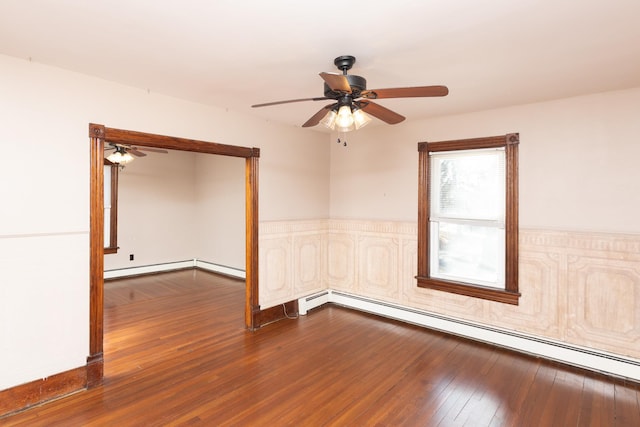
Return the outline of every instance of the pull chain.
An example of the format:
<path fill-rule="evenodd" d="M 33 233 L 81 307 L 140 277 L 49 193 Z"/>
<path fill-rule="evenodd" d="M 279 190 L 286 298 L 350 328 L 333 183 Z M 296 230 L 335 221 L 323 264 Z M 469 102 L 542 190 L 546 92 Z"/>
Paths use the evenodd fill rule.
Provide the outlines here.
<path fill-rule="evenodd" d="M 342 132 L 341 131 L 337 139 L 337 143 L 340 144 L 342 143 L 345 147 L 347 146 L 346 135 L 346 133 Z"/>

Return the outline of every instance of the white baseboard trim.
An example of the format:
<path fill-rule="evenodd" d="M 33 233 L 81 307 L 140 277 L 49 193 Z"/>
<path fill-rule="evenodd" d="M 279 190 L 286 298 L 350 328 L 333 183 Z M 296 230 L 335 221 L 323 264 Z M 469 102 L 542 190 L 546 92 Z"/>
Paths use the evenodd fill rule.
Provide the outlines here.
<path fill-rule="evenodd" d="M 246 271 L 232 267 L 217 264 L 206 261 L 196 259 L 194 261 L 196 267 L 209 271 L 239 278 L 244 279 L 246 278 Z"/>
<path fill-rule="evenodd" d="M 179 261 L 175 262 L 163 263 L 141 266 L 107 270 L 104 271 L 104 279 L 120 278 L 125 277 L 146 274 L 163 272 L 194 267 L 195 263 L 195 260 L 191 260 Z"/>
<path fill-rule="evenodd" d="M 299 314 L 306 315 L 307 311 L 327 303 L 333 303 L 350 308 L 414 324 L 436 330 L 511 349 L 520 352 L 611 375 L 640 382 L 640 361 L 600 351 L 515 332 L 478 324 L 441 315 L 333 290 L 328 290 L 299 299 Z"/>
<path fill-rule="evenodd" d="M 120 278 L 139 275 L 157 273 L 188 268 L 192 268 L 196 267 L 205 270 L 244 279 L 245 277 L 245 271 L 238 269 L 209 262 L 196 259 L 189 260 L 140 266 L 108 270 L 104 270 L 104 279 L 109 279 Z"/>

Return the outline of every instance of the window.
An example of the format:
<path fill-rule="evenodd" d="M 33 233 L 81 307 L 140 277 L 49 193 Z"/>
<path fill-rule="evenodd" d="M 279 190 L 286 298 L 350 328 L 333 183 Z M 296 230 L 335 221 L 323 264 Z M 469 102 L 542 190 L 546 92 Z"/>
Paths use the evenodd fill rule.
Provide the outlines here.
<path fill-rule="evenodd" d="M 104 247 L 104 254 L 117 253 L 118 248 L 117 243 L 117 209 L 118 177 L 118 165 L 112 163 L 104 158 Z"/>
<path fill-rule="evenodd" d="M 518 134 L 508 134 L 503 136 L 427 143 L 419 143 L 418 277 L 418 286 L 445 291 L 512 304 L 518 304 L 518 177 Z"/>

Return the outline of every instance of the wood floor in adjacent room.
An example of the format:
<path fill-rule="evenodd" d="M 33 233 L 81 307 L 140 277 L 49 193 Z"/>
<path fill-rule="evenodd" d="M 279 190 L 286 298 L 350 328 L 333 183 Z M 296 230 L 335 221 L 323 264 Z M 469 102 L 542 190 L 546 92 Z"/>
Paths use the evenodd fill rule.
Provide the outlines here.
<path fill-rule="evenodd" d="M 163 426 L 167 425 L 244 426 L 640 426 L 640 386 L 485 345 L 336 306 L 320 308 L 296 320 L 283 320 L 252 333 L 243 329 L 244 283 L 198 270 L 184 271 L 108 282 L 105 286 L 105 384 L 0 420 L 0 425 L 53 426 Z"/>

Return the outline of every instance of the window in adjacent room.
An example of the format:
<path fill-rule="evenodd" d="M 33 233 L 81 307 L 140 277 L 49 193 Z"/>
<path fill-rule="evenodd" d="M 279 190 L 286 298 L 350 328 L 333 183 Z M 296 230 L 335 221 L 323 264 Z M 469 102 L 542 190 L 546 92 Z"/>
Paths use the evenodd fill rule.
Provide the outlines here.
<path fill-rule="evenodd" d="M 112 163 L 104 158 L 104 247 L 104 254 L 117 253 L 118 248 L 117 243 L 117 215 L 118 171 L 119 169 L 117 164 Z"/>
<path fill-rule="evenodd" d="M 419 143 L 418 286 L 518 305 L 519 294 L 518 289 L 518 134 L 508 134 L 503 136 L 427 143 Z"/>

